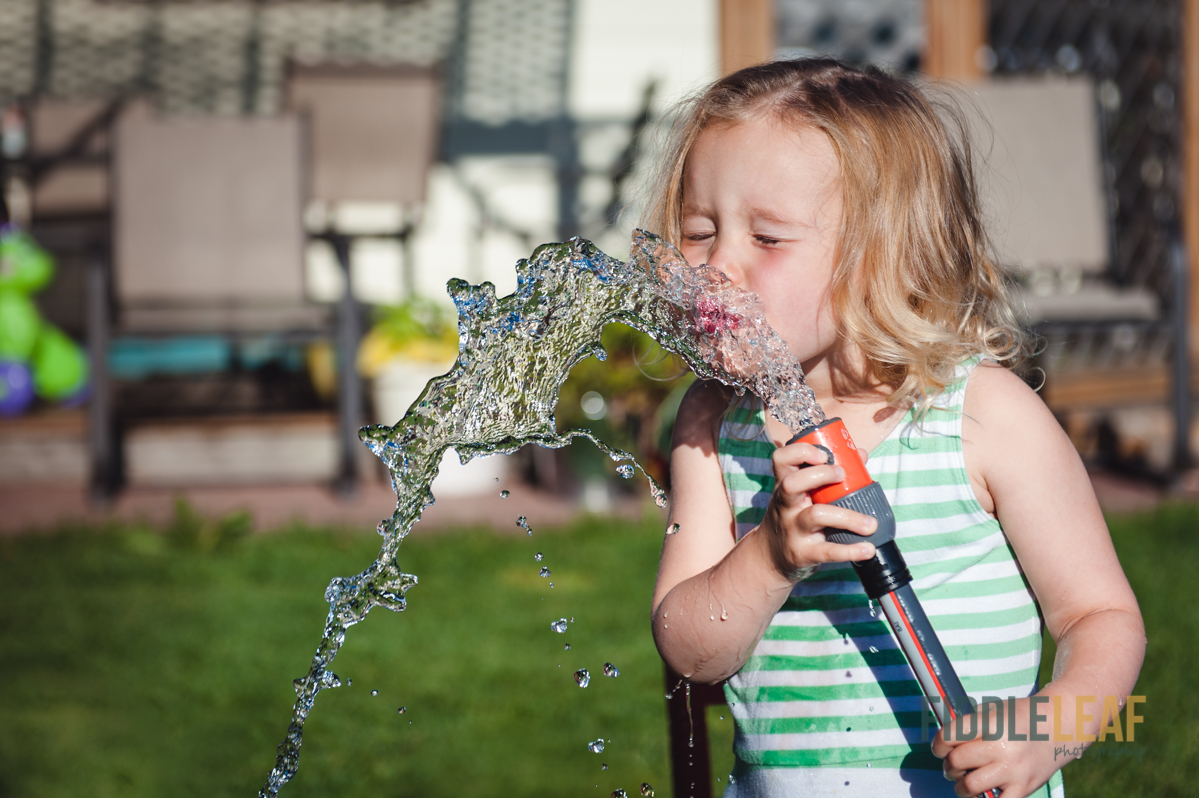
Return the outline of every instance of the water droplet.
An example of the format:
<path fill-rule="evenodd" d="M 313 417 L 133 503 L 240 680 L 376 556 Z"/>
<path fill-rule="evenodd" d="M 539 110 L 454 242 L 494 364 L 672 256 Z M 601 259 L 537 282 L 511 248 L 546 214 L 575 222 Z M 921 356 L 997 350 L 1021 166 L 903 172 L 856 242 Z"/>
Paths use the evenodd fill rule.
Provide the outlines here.
<path fill-rule="evenodd" d="M 406 706 L 402 706 L 398 708 L 397 713 L 400 714 L 405 714 L 406 712 Z"/>
<path fill-rule="evenodd" d="M 666 534 L 671 535 L 677 534 L 680 530 L 680 524 L 674 523 L 667 529 Z"/>
<path fill-rule="evenodd" d="M 378 696 L 379 692 L 377 689 L 372 689 L 370 692 L 370 696 L 374 697 Z"/>
<path fill-rule="evenodd" d="M 874 707 L 873 706 L 869 706 L 869 711 L 872 712 L 874 711 Z"/>
<path fill-rule="evenodd" d="M 869 649 L 870 653 L 879 653 L 877 648 L 873 646 L 870 646 Z"/>
<path fill-rule="evenodd" d="M 736 780 L 733 774 L 729 774 L 728 779 L 729 784 L 735 784 Z"/>
<path fill-rule="evenodd" d="M 725 720 L 725 716 L 722 714 L 719 716 L 720 720 Z"/>
<path fill-rule="evenodd" d="M 627 794 L 625 790 L 618 788 L 611 793 L 611 798 L 627 798 Z"/>
<path fill-rule="evenodd" d="M 627 464 L 622 464 L 616 468 L 617 473 L 623 478 L 628 479 L 634 476 L 635 472 L 634 466 Z"/>
<path fill-rule="evenodd" d="M 505 499 L 509 497 L 510 495 L 510 491 L 506 489 L 500 491 L 500 497 Z"/>
<path fill-rule="evenodd" d="M 554 632 L 561 633 L 566 633 L 568 626 L 566 618 L 562 618 L 557 621 L 551 623 L 551 628 Z"/>
<path fill-rule="evenodd" d="M 711 621 L 715 621 L 715 615 L 710 615 L 710 619 Z"/>
<path fill-rule="evenodd" d="M 648 783 L 643 782 L 640 787 L 640 794 L 646 798 L 653 798 L 655 794 L 654 788 Z"/>
<path fill-rule="evenodd" d="M 872 764 L 868 762 L 866 766 L 869 768 L 873 767 L 872 766 Z"/>
<path fill-rule="evenodd" d="M 498 483 L 500 479 L 499 477 L 495 477 L 494 480 L 494 482 Z"/>
<path fill-rule="evenodd" d="M 849 786 L 850 782 L 849 781 L 845 781 L 844 784 L 845 786 Z"/>
<path fill-rule="evenodd" d="M 555 587 L 553 582 L 551 582 L 550 581 L 549 586 L 552 590 Z"/>
<path fill-rule="evenodd" d="M 575 618 L 573 616 L 569 618 L 569 622 L 571 623 L 573 623 L 575 622 Z"/>
<path fill-rule="evenodd" d="M 543 555 L 541 552 L 537 552 L 534 557 L 535 561 L 539 562 L 543 560 Z"/>
<path fill-rule="evenodd" d="M 547 578 L 552 574 L 549 568 L 543 565 L 539 571 L 539 576 L 543 578 Z"/>
<path fill-rule="evenodd" d="M 570 650 L 571 648 L 571 644 L 567 643 L 565 644 L 564 645 L 564 650 Z"/>
<path fill-rule="evenodd" d="M 605 762 L 601 764 L 601 769 L 604 771 L 608 770 L 608 766 Z"/>
<path fill-rule="evenodd" d="M 581 688 L 585 688 L 589 685 L 590 679 L 590 675 L 588 670 L 586 668 L 575 671 L 574 676 L 576 682 Z"/>
<path fill-rule="evenodd" d="M 721 619 L 722 620 L 727 620 L 728 618 L 728 614 L 726 609 L 722 606 Z"/>
<path fill-rule="evenodd" d="M 353 680 L 349 678 L 346 681 L 346 686 L 350 688 L 353 684 Z"/>
<path fill-rule="evenodd" d="M 603 753 L 605 746 L 605 742 L 602 738 L 598 738 L 594 741 L 590 742 L 587 746 L 589 751 L 593 753 Z"/>
<path fill-rule="evenodd" d="M 851 671 L 846 670 L 845 676 L 848 678 L 851 678 L 852 676 Z"/>
<path fill-rule="evenodd" d="M 611 678 L 617 678 L 620 674 L 619 669 L 610 662 L 606 662 L 603 667 L 603 671 L 604 675 Z"/>

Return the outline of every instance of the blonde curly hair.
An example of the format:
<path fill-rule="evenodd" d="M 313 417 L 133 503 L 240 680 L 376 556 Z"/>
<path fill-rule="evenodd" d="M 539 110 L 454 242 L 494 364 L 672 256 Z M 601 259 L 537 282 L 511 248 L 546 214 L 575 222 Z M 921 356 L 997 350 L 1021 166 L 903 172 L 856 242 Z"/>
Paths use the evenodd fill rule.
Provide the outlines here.
<path fill-rule="evenodd" d="M 765 63 L 730 74 L 679 107 L 648 203 L 645 225 L 679 246 L 684 177 L 690 150 L 704 130 L 769 117 L 791 125 L 814 127 L 827 135 L 838 157 L 844 209 L 831 294 L 840 332 L 858 345 L 868 358 L 873 377 L 894 390 L 887 401 L 926 409 L 953 379 L 959 362 L 976 355 L 1014 367 L 1029 353 L 1030 338 L 1017 321 L 1009 299 L 1005 276 L 992 257 L 982 218 L 968 128 L 962 111 L 947 99 L 934 104 L 914 83 L 875 68 L 857 69 L 832 59 L 814 58 Z"/>

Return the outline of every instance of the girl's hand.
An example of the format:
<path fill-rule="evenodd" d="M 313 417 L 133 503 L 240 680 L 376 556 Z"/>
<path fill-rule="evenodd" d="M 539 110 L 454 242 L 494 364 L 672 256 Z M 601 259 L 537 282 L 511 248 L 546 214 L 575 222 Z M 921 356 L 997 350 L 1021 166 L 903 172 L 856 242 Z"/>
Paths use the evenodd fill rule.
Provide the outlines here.
<path fill-rule="evenodd" d="M 945 740 L 944 732 L 936 734 L 932 746 L 933 754 L 944 761 L 943 770 L 946 779 L 955 782 L 954 793 L 963 798 L 974 798 L 989 789 L 1001 788 L 1004 798 L 1024 798 L 1048 781 L 1066 762 L 1050 741 L 1022 741 L 1010 739 L 1017 736 L 1029 737 L 1030 703 L 1028 697 L 1015 702 L 1014 729 L 1011 719 L 1005 718 L 1002 740 L 983 742 L 977 720 L 974 727 L 977 733 L 969 740 Z M 991 711 L 988 715 L 988 732 L 995 733 L 998 722 L 997 713 Z M 1050 728 L 1050 724 L 1041 721 L 1037 727 L 1043 732 Z M 1005 714 L 1011 705 L 1011 701 L 1004 701 Z M 1039 715 L 1044 719 L 1045 707 L 1041 705 Z M 965 722 L 966 729 L 971 725 L 968 718 Z"/>
<path fill-rule="evenodd" d="M 803 578 L 803 570 L 827 562 L 843 562 L 870 559 L 876 551 L 870 542 L 845 545 L 828 542 L 822 532 L 826 528 L 837 528 L 863 535 L 871 535 L 877 528 L 877 520 L 870 516 L 831 505 L 813 504 L 809 493 L 818 488 L 843 481 L 846 475 L 842 467 L 827 464 L 828 455 L 825 451 L 807 443 L 797 442 L 778 448 L 772 456 L 776 487 L 759 530 L 767 537 L 775 569 L 793 583 Z"/>

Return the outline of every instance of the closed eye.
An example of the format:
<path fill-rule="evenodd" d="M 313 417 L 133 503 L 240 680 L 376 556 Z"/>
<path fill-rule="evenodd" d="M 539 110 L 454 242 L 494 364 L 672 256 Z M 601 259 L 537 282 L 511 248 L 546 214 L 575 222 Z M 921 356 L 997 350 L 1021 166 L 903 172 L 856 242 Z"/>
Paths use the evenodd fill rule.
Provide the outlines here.
<path fill-rule="evenodd" d="M 779 244 L 781 240 L 767 236 L 759 235 L 755 235 L 754 237 L 757 242 L 769 246 Z"/>

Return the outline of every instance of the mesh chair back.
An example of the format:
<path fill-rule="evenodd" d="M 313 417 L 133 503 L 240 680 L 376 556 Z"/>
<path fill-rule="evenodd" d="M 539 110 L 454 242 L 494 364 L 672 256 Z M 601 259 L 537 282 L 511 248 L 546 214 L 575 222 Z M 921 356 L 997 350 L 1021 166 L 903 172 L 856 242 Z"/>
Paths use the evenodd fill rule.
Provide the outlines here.
<path fill-rule="evenodd" d="M 290 312 L 303 304 L 301 198 L 301 125 L 296 117 L 161 119 L 139 106 L 125 113 L 118 122 L 114 139 L 116 292 L 124 326 L 211 329 L 275 328 L 296 323 Z"/>
<path fill-rule="evenodd" d="M 289 108 L 310 118 L 312 164 L 310 198 L 333 203 L 347 201 L 389 202 L 409 206 L 423 202 L 428 170 L 436 154 L 441 88 L 434 71 L 413 68 L 293 66 L 288 82 Z"/>

